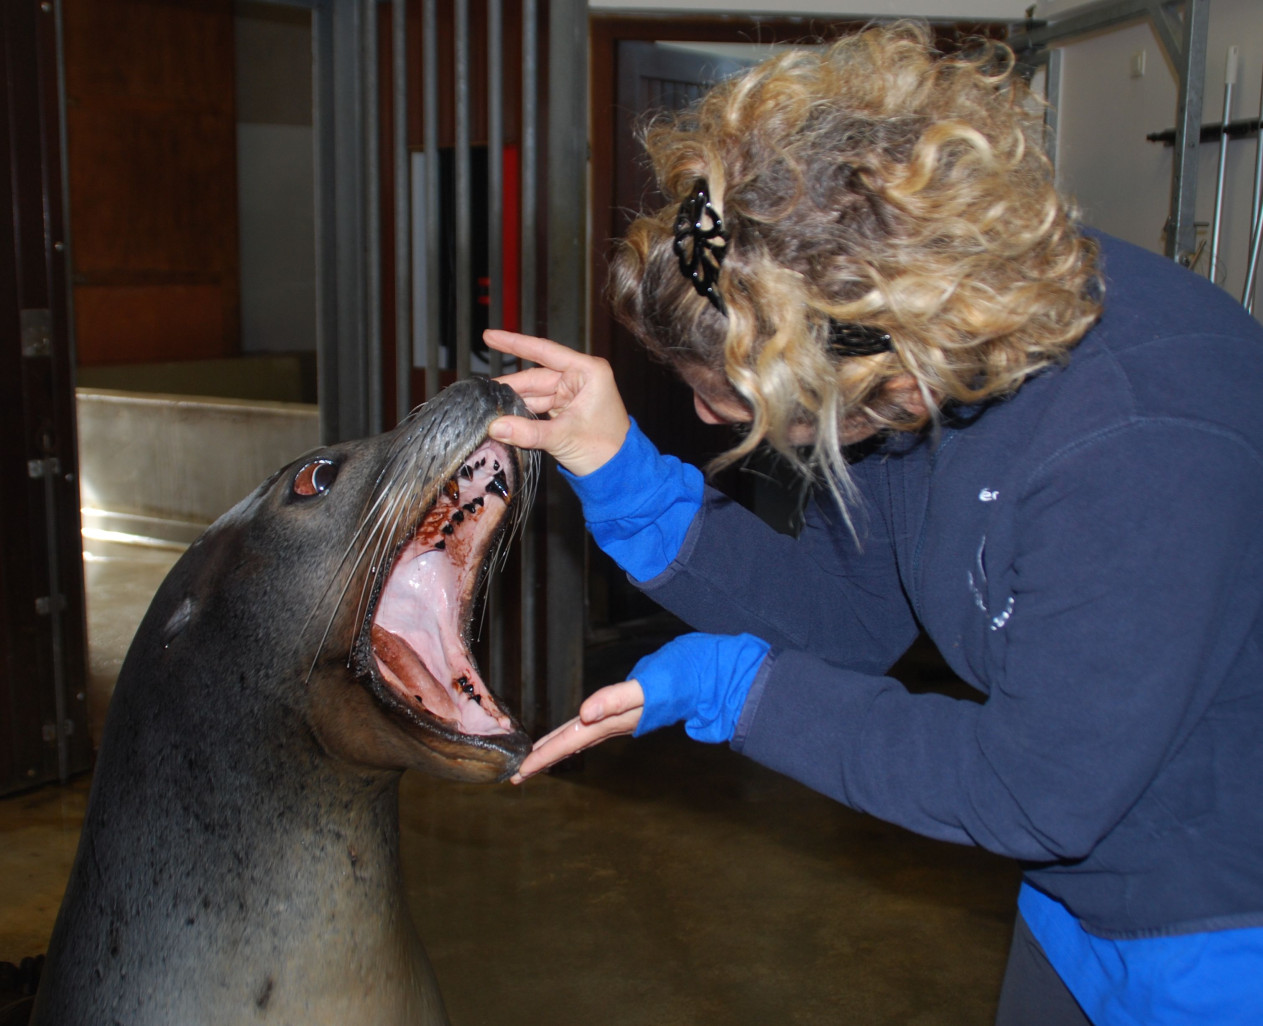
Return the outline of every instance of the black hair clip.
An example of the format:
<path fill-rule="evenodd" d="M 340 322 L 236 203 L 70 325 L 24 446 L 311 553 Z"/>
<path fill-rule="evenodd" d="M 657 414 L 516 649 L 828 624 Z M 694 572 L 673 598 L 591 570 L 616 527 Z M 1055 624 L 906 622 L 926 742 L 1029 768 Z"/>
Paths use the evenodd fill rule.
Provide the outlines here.
<path fill-rule="evenodd" d="M 720 266 L 724 258 L 729 237 L 720 215 L 710 200 L 708 183 L 705 178 L 698 178 L 691 191 L 681 204 L 674 225 L 674 248 L 682 274 L 691 281 L 698 294 L 707 298 L 722 315 L 727 315 L 726 306 L 722 297 L 715 288 Z"/>
<path fill-rule="evenodd" d="M 830 349 L 837 355 L 843 357 L 874 355 L 892 350 L 892 340 L 890 334 L 877 327 L 859 324 L 830 321 L 828 343 Z"/>

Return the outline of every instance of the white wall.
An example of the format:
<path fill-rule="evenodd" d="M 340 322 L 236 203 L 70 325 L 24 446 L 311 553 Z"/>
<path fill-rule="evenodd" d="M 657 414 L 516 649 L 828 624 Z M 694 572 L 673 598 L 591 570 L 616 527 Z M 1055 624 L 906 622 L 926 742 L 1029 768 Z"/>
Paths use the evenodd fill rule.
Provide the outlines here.
<path fill-rule="evenodd" d="M 1148 20 L 1134 23 L 1064 45 L 1063 86 L 1057 105 L 1059 116 L 1057 159 L 1059 184 L 1080 201 L 1086 223 L 1160 253 L 1164 248 L 1163 228 L 1170 210 L 1172 149 L 1146 140 L 1146 134 L 1175 126 L 1178 81 Z M 1263 5 L 1257 0 L 1216 0 L 1211 4 L 1202 122 L 1215 124 L 1221 119 L 1227 47 L 1239 46 L 1239 63 L 1231 119 L 1248 118 L 1259 115 L 1263 57 Z M 1256 142 L 1253 138 L 1230 142 L 1226 171 L 1218 282 L 1240 299 L 1247 263 Z M 1218 158 L 1218 144 L 1204 144 L 1200 151 L 1196 221 L 1212 221 Z M 1076 6 L 1063 1 L 1041 4 L 1036 15 L 1054 17 Z M 1206 247 L 1196 269 L 1205 274 L 1209 255 L 1209 227 L 1198 232 Z M 1143 51 L 1146 71 L 1142 77 L 1132 77 L 1132 57 Z"/>
<path fill-rule="evenodd" d="M 245 353 L 305 352 L 315 349 L 316 322 L 315 181 L 312 99 L 312 38 L 309 12 L 296 7 L 238 2 L 235 8 L 238 198 L 241 301 L 241 349 Z"/>

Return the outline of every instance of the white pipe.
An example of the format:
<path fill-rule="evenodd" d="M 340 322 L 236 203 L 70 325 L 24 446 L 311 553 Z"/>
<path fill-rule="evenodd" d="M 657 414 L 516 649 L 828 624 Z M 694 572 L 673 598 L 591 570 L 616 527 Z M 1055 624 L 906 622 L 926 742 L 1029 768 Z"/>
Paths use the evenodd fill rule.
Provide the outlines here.
<path fill-rule="evenodd" d="M 1248 267 L 1242 297 L 1242 302 L 1248 312 L 1253 313 L 1255 287 L 1260 251 L 1260 244 L 1263 239 L 1263 220 L 1260 215 L 1263 208 L 1263 82 L 1261 80 L 1259 112 L 1259 122 L 1256 128 L 1256 154 L 1252 202 L 1250 243 Z"/>
<path fill-rule="evenodd" d="M 1230 118 L 1233 87 L 1236 79 L 1239 53 L 1239 46 L 1229 46 L 1227 53 L 1219 157 L 1210 249 L 1209 278 L 1217 283 L 1219 275 L 1219 247 L 1228 141 L 1227 128 Z"/>

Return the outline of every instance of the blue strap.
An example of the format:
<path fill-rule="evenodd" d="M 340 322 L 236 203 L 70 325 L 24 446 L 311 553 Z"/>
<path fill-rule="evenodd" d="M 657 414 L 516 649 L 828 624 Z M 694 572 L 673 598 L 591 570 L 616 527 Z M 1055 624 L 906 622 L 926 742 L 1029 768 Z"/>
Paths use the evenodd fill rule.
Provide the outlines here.
<path fill-rule="evenodd" d="M 688 530 L 703 502 L 704 480 L 700 470 L 675 458 L 660 454 L 634 421 L 619 451 L 606 464 L 587 475 L 576 476 L 561 468 L 561 472 L 581 501 L 587 526 L 596 544 L 636 581 L 646 581 L 663 572 L 680 550 Z"/>
<path fill-rule="evenodd" d="M 731 739 L 747 695 L 771 646 L 750 634 L 720 635 L 695 633 L 682 635 L 639 661 L 632 670 L 631 677 L 639 682 L 645 695 L 644 711 L 634 734 L 639 736 L 658 728 L 683 720 L 686 732 L 696 740 L 717 743 Z"/>

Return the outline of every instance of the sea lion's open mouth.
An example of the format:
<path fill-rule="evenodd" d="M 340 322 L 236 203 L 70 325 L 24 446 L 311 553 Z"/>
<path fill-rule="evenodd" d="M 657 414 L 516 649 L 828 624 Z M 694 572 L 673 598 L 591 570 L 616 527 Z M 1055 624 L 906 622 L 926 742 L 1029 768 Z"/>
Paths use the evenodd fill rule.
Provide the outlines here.
<path fill-rule="evenodd" d="M 504 446 L 488 440 L 473 452 L 444 486 L 408 540 L 399 549 L 371 619 L 371 647 L 376 671 L 404 711 L 426 715 L 457 734 L 487 737 L 513 733 L 518 728 L 481 679 L 468 646 L 468 629 L 483 565 L 502 527 L 519 483 L 518 463 Z"/>

